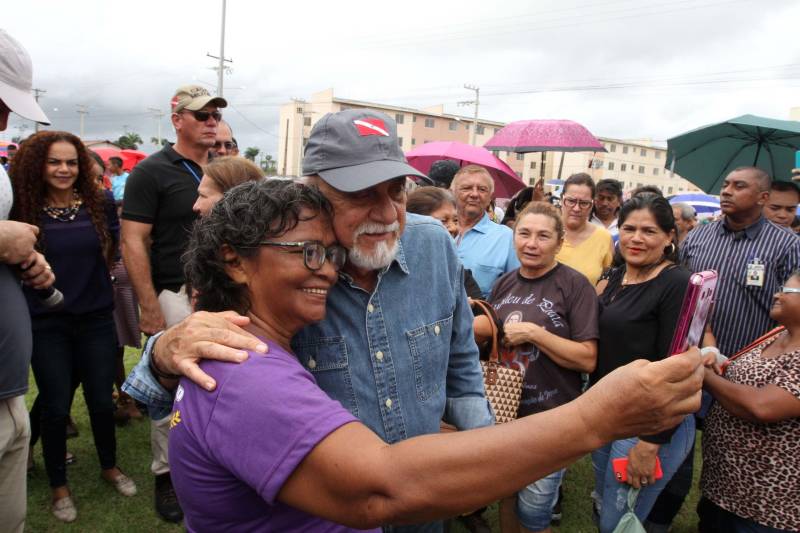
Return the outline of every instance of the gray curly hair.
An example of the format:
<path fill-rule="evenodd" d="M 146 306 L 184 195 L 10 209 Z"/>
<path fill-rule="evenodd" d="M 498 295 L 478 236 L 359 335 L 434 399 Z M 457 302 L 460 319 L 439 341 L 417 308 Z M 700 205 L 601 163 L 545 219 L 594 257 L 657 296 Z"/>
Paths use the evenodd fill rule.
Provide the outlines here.
<path fill-rule="evenodd" d="M 188 285 L 197 292 L 196 310 L 215 311 L 232 310 L 244 315 L 249 309 L 250 305 L 246 287 L 233 281 L 225 271 L 226 263 L 222 254 L 223 245 L 227 245 L 241 258 L 255 257 L 259 252 L 261 241 L 279 236 L 292 229 L 300 222 L 314 218 L 322 214 L 332 221 L 333 207 L 316 187 L 283 180 L 263 180 L 256 182 L 247 182 L 230 189 L 212 209 L 210 213 L 196 222 L 193 228 L 187 249 L 183 256 L 184 270 Z M 303 209 L 309 209 L 314 215 L 301 217 Z"/>

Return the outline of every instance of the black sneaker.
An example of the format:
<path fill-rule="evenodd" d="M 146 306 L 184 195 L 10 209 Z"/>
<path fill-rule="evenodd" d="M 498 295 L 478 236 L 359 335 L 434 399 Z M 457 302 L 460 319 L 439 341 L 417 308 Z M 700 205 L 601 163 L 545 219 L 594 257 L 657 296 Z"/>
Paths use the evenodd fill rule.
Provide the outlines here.
<path fill-rule="evenodd" d="M 183 518 L 183 513 L 174 490 L 169 473 L 155 475 L 155 489 L 154 493 L 155 503 L 155 508 L 160 517 L 166 521 L 175 523 L 179 523 Z"/>
<path fill-rule="evenodd" d="M 559 525 L 562 519 L 562 508 L 563 492 L 561 487 L 559 487 L 559 493 L 557 501 L 553 509 L 551 517 L 551 523 L 554 525 Z"/>

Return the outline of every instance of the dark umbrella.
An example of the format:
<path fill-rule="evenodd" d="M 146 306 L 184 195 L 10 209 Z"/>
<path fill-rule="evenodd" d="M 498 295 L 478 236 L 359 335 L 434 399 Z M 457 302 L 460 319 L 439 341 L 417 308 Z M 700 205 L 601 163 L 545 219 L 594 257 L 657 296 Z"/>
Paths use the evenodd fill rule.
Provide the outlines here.
<path fill-rule="evenodd" d="M 710 194 L 718 194 L 725 176 L 737 167 L 754 166 L 760 168 L 776 179 L 787 180 L 791 175 L 796 151 L 800 149 L 800 122 L 773 119 L 751 115 L 744 115 L 727 121 L 699 128 L 668 139 L 668 153 L 665 166 Z"/>

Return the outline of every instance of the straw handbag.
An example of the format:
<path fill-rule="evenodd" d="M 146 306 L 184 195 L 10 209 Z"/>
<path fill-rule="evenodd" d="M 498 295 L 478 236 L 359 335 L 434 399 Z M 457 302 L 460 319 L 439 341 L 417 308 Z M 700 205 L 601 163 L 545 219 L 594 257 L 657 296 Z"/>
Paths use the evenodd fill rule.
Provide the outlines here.
<path fill-rule="evenodd" d="M 519 406 L 523 382 L 523 375 L 519 370 L 506 367 L 500 361 L 498 348 L 499 342 L 499 332 L 497 324 L 497 317 L 492 306 L 488 302 L 481 300 L 473 300 L 474 305 L 488 317 L 491 324 L 492 337 L 487 348 L 488 360 L 481 360 L 486 396 L 494 412 L 497 424 L 508 422 L 516 419 Z"/>

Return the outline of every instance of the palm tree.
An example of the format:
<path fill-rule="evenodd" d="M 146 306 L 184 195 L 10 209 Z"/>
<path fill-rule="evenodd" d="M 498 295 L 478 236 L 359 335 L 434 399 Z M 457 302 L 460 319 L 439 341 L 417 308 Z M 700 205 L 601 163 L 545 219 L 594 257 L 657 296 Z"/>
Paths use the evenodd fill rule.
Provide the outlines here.
<path fill-rule="evenodd" d="M 256 147 L 249 147 L 245 149 L 244 157 L 252 161 L 254 161 L 256 156 L 260 153 L 260 150 Z"/>
<path fill-rule="evenodd" d="M 138 149 L 138 145 L 143 143 L 143 141 L 139 134 L 132 132 L 126 132 L 124 135 L 120 136 L 116 142 L 122 149 L 131 149 L 135 150 Z"/>

